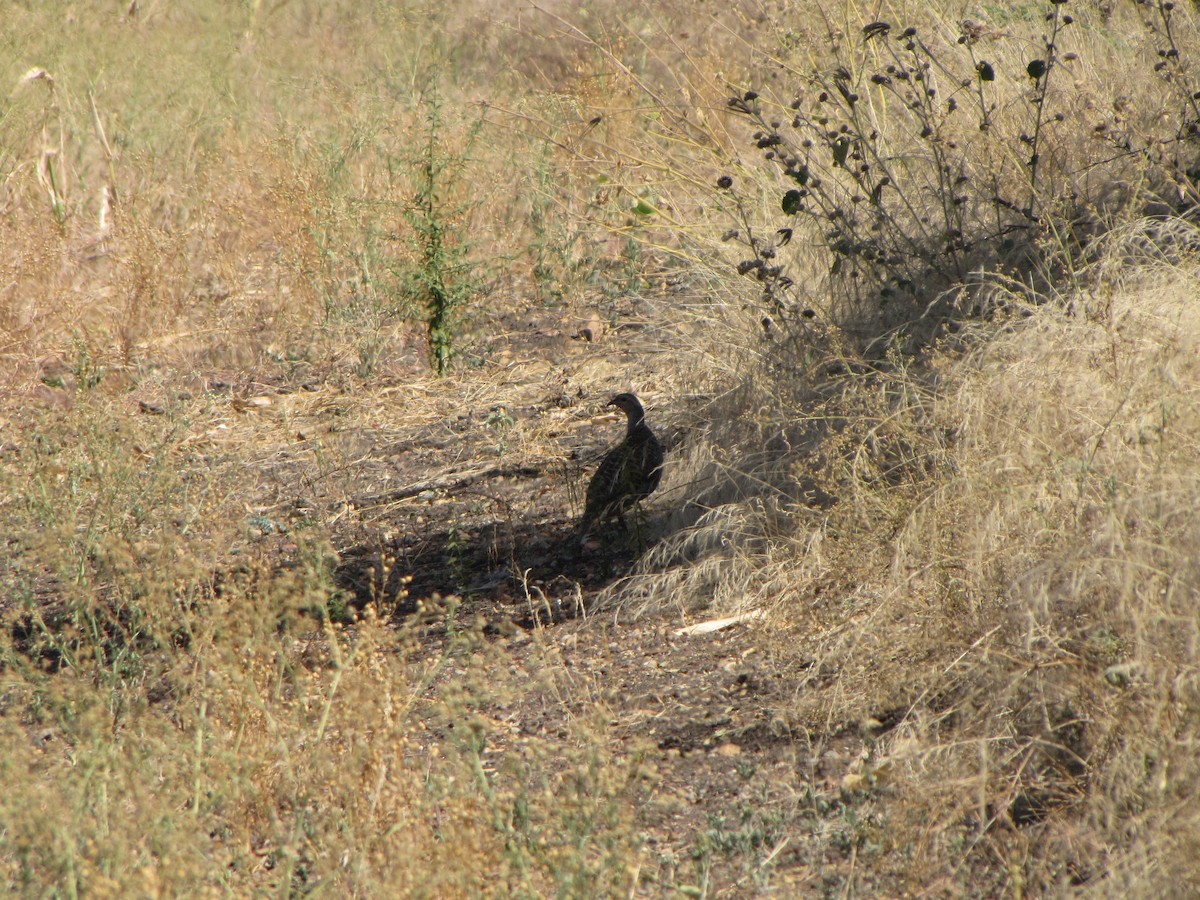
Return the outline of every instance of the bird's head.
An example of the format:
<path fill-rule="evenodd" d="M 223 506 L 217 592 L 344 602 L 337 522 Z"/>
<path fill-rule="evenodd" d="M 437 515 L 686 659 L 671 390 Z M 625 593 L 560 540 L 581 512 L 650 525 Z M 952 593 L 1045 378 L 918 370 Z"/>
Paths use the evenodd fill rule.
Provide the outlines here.
<path fill-rule="evenodd" d="M 612 398 L 607 405 L 617 407 L 626 413 L 631 428 L 640 423 L 644 418 L 644 409 L 638 398 L 633 393 L 620 393 Z"/>

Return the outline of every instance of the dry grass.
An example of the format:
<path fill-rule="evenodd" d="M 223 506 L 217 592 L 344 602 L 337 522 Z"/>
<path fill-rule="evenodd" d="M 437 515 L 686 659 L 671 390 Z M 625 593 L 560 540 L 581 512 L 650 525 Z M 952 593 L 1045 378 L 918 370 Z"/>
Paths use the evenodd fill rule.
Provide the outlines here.
<path fill-rule="evenodd" d="M 1197 664 L 1195 484 L 1188 475 L 1200 441 L 1200 418 L 1192 389 L 1199 324 L 1191 310 L 1197 271 L 1190 261 L 1177 266 L 1145 265 L 1124 269 L 1074 300 L 1072 311 L 1040 310 L 970 355 L 946 407 L 959 427 L 958 473 L 925 502 L 898 542 L 894 571 L 904 596 L 945 598 L 958 618 L 963 658 L 923 689 L 943 692 L 958 721 L 950 735 L 930 734 L 927 723 L 900 730 L 907 760 L 954 787 L 943 800 L 949 817 L 966 815 L 970 803 L 996 820 L 1019 819 L 1024 804 L 1055 851 L 1026 872 L 1032 887 L 1116 875 L 1104 892 L 1155 893 L 1155 885 L 1194 882 L 1194 818 L 1177 799 L 1195 790 L 1192 672 Z M 1031 851 L 1027 841 L 1001 835 L 988 850 L 1014 861 Z M 1128 244 L 1118 235 L 1105 252 L 1124 258 Z M 1159 860 L 1148 872 L 1142 866 L 1149 855 Z"/>
<path fill-rule="evenodd" d="M 870 16 L 918 28 L 944 100 L 957 97 L 961 116 L 904 109 L 873 73 L 890 51 L 853 4 L 742 4 L 710 14 L 691 4 L 549 4 L 497 13 L 493 4 L 294 3 L 31 6 L 0 35 L 0 615 L 0 876 L 9 894 L 704 895 L 771 893 L 1161 896 L 1197 882 L 1197 566 L 1197 230 L 1182 217 L 1194 202 L 1193 11 L 1135 8 L 1075 8 L 1042 110 L 1024 67 L 1040 54 L 1047 3 L 971 15 L 988 27 L 968 46 L 958 7 L 882 8 Z M 856 182 L 829 154 L 839 138 L 787 125 L 792 99 L 856 80 L 871 87 L 830 120 L 874 124 L 870 159 L 893 167 L 891 225 L 919 259 L 904 300 L 879 305 L 882 274 L 838 247 L 837 215 L 783 216 L 779 199 L 796 182 L 761 130 L 785 132 L 849 206 Z M 620 556 L 580 561 L 564 551 L 586 461 L 620 424 L 599 417 L 608 394 L 636 388 L 671 447 L 671 467 L 636 536 L 652 544 L 628 569 Z M 438 205 L 448 260 L 479 281 L 453 318 L 454 366 L 445 379 L 431 376 L 416 280 L 429 275 L 409 219 L 435 102 L 438 153 L 451 163 Z M 948 217 L 942 164 L 979 182 L 958 222 L 980 250 L 931 250 Z M 676 622 L 762 609 L 760 624 L 701 640 L 671 637 Z M 556 629 L 516 629 L 568 596 L 586 601 L 588 618 Z M 994 65 L 982 131 L 972 109 L 977 56 Z M 512 592 L 489 605 L 476 588 L 499 570 Z M 992 195 L 1029 197 L 1026 214 L 994 204 Z M 728 104 L 753 88 L 758 119 Z M 1030 130 L 1039 129 L 1039 175 L 1029 167 Z"/>

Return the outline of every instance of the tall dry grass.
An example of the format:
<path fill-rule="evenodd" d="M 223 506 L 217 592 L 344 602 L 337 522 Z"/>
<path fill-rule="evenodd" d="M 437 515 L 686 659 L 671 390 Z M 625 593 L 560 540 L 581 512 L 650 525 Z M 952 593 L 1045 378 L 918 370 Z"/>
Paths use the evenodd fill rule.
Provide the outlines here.
<path fill-rule="evenodd" d="M 975 821 L 974 854 L 998 854 L 1009 867 L 1019 865 L 1031 891 L 1082 882 L 1107 894 L 1151 895 L 1169 885 L 1195 884 L 1195 816 L 1188 810 L 1200 784 L 1194 763 L 1195 673 L 1198 632 L 1194 464 L 1200 439 L 1200 420 L 1192 389 L 1200 324 L 1192 310 L 1197 282 L 1191 224 L 1149 222 L 1110 236 L 1093 289 L 1070 296 L 1066 308 L 1039 309 L 1011 324 L 955 365 L 952 388 L 938 410 L 956 428 L 956 471 L 921 504 L 898 539 L 892 571 L 897 586 L 885 605 L 891 651 L 917 658 L 929 652 L 928 635 L 898 625 L 939 615 L 956 621 L 955 662 L 936 672 L 908 671 L 907 678 L 939 696 L 939 708 L 905 719 L 893 734 L 901 763 L 922 788 L 908 794 L 905 805 L 938 808 L 943 823 Z M 1146 228 L 1167 251 L 1146 258 Z M 1033 821 L 1030 833 L 1003 830 Z M 949 654 L 938 652 L 934 666 L 942 667 Z"/>
<path fill-rule="evenodd" d="M 512 113 L 492 110 L 496 95 L 521 99 L 496 105 L 532 116 L 556 132 L 586 125 L 571 94 L 520 95 L 517 72 L 497 72 L 479 48 L 493 45 L 507 57 L 561 71 L 560 53 L 516 13 L 495 17 L 488 7 L 414 4 L 366 9 L 354 4 L 293 3 L 239 7 L 211 3 L 183 10 L 156 4 L 29 7 L 6 24 L 2 131 L 6 166 L 2 189 L 5 293 L 0 312 L 8 371 L 36 379 L 38 361 L 85 346 L 90 357 L 126 369 L 164 362 L 205 368 L 271 366 L 284 359 L 333 357 L 353 372 L 405 365 L 419 339 L 420 316 L 406 290 L 416 260 L 403 214 L 417 190 L 421 139 L 432 97 L 443 106 L 438 152 L 463 164 L 460 178 L 439 188 L 447 217 L 462 209 L 454 226 L 469 238 L 458 253 L 473 253 L 493 292 L 533 281 L 535 290 L 556 298 L 591 279 L 602 257 L 582 238 L 595 231 L 560 214 L 590 202 L 557 185 L 555 154 Z M 496 137 L 472 147 L 467 135 L 483 120 Z M 466 309 L 459 329 L 469 335 L 483 309 Z"/>

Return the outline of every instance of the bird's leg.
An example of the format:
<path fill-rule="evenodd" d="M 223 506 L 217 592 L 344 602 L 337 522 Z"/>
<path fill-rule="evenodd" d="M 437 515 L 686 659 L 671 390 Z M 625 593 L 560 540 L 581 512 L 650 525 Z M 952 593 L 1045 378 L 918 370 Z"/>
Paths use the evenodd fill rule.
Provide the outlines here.
<path fill-rule="evenodd" d="M 640 501 L 635 503 L 630 513 L 633 519 L 633 523 L 634 527 L 632 536 L 634 540 L 636 553 L 640 556 L 647 550 L 646 531 L 646 515 Z"/>

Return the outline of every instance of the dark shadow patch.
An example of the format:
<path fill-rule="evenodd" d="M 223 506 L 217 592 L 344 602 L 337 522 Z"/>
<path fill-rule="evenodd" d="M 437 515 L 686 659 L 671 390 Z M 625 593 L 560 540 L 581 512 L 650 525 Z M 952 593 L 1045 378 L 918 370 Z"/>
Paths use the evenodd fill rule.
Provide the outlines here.
<path fill-rule="evenodd" d="M 335 583 L 345 592 L 347 605 L 359 609 L 371 604 L 397 618 L 407 618 L 451 595 L 463 598 L 459 609 L 484 618 L 489 629 L 508 623 L 524 629 L 574 619 L 587 611 L 587 600 L 629 571 L 637 556 L 625 535 L 615 534 L 601 550 L 583 548 L 572 522 L 523 523 L 512 521 L 445 526 L 445 520 L 421 522 L 415 517 L 398 533 L 386 539 L 356 543 L 341 552 L 341 562 L 335 572 Z"/>

